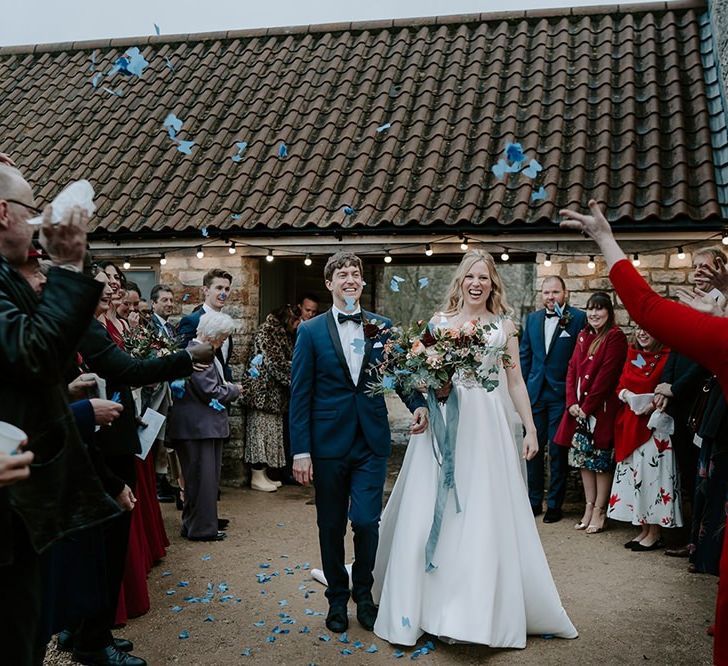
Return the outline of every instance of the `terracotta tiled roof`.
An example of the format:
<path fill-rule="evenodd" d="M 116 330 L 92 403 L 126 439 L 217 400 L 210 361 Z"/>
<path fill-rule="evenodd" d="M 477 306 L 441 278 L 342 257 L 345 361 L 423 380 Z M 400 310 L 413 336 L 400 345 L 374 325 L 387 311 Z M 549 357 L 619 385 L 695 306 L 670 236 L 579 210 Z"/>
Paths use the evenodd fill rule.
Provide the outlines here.
<path fill-rule="evenodd" d="M 719 223 L 728 187 L 719 132 L 725 132 L 725 109 L 705 92 L 711 63 L 700 59 L 712 41 L 703 4 L 679 3 L 477 15 L 148 38 L 0 49 L 0 134 L 3 146 L 32 177 L 42 199 L 49 199 L 69 179 L 88 176 L 98 191 L 97 232 L 190 232 L 203 228 L 230 230 L 324 227 L 494 227 L 545 224 L 562 205 L 583 205 L 590 194 L 607 203 L 610 218 L 617 223 L 678 226 Z M 522 174 L 498 181 L 490 171 L 509 141 L 520 141 L 527 155 L 538 159 L 545 168 L 533 182 Z M 138 46 L 149 63 L 141 78 L 106 73 L 130 46 Z M 196 141 L 190 156 L 180 153 L 162 125 L 169 112 L 185 122 L 177 138 Z M 531 203 L 532 190 L 544 185 L 548 200 Z M 237 141 L 249 143 L 239 162 L 232 161 Z M 278 158 L 279 143 L 286 142 L 288 157 Z M 341 213 L 345 204 L 356 208 L 354 216 Z M 100 71 L 104 76 L 94 89 L 91 78 Z M 122 98 L 102 90 L 122 90 Z"/>

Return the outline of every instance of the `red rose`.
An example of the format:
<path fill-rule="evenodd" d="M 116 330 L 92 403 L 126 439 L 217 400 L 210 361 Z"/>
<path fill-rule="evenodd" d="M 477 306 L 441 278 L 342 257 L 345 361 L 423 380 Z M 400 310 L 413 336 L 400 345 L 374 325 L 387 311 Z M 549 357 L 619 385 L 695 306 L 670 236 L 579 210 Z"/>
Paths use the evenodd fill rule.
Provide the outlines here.
<path fill-rule="evenodd" d="M 436 340 L 428 328 L 423 334 L 421 338 L 421 341 L 425 347 L 430 347 L 436 344 Z"/>
<path fill-rule="evenodd" d="M 380 331 L 379 327 L 375 324 L 370 322 L 363 323 L 363 332 L 365 337 L 369 339 L 374 339 L 379 335 Z"/>

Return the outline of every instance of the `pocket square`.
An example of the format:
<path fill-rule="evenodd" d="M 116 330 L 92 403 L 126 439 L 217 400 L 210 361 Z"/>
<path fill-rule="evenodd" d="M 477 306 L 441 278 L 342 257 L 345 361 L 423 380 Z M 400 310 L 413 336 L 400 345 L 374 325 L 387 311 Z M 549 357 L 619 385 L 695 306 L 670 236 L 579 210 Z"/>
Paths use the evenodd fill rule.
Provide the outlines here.
<path fill-rule="evenodd" d="M 563 330 L 559 336 L 560 338 L 565 337 L 571 337 L 571 335 L 565 330 Z"/>
<path fill-rule="evenodd" d="M 374 343 L 373 346 L 374 349 L 378 348 L 382 348 L 383 346 L 382 342 L 378 341 Z"/>

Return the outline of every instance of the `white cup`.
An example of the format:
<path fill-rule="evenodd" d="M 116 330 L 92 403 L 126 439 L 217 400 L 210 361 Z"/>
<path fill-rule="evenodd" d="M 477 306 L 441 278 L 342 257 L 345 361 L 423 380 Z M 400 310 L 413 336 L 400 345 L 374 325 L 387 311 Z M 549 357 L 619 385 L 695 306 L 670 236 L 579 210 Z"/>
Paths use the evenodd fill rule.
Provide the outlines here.
<path fill-rule="evenodd" d="M 27 438 L 26 432 L 9 423 L 0 421 L 0 453 L 11 454 L 16 452 L 21 443 L 23 443 Z"/>

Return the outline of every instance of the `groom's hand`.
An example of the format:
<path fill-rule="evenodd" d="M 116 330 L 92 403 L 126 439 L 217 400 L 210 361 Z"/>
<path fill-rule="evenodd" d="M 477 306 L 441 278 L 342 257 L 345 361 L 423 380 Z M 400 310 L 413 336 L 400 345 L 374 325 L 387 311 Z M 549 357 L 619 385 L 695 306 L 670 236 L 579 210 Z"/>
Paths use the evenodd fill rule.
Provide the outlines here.
<path fill-rule="evenodd" d="M 305 486 L 312 482 L 313 478 L 313 469 L 312 462 L 310 457 L 304 457 L 293 460 L 292 472 L 295 480 L 299 483 Z"/>
<path fill-rule="evenodd" d="M 413 414 L 413 421 L 410 430 L 412 434 L 421 434 L 427 429 L 429 421 L 428 414 L 430 413 L 426 407 L 418 407 Z"/>

